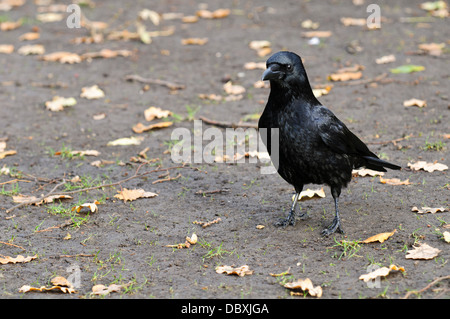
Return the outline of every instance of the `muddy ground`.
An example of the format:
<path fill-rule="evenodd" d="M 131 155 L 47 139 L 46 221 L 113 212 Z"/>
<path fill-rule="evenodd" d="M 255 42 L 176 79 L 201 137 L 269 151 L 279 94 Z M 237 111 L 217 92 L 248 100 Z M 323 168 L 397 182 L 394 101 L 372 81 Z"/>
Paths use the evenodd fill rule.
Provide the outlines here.
<path fill-rule="evenodd" d="M 291 299 L 314 298 L 308 295 L 294 296 L 280 284 L 308 277 L 324 290 L 322 298 L 403 298 L 410 290 L 420 290 L 435 280 L 449 275 L 449 247 L 442 235 L 449 223 L 449 171 L 413 171 L 406 165 L 420 160 L 449 164 L 448 146 L 449 120 L 449 19 L 433 17 L 419 7 L 420 1 L 381 2 L 381 30 L 369 30 L 364 26 L 343 26 L 340 17 L 367 18 L 366 5 L 355 5 L 350 1 L 207 1 L 207 9 L 230 8 L 232 13 L 223 19 L 201 19 L 195 23 L 184 23 L 178 19 L 161 21 L 159 26 L 143 22 L 150 32 L 175 27 L 173 35 L 154 37 L 149 45 L 137 40 L 106 40 L 100 43 L 72 44 L 73 38 L 90 35 L 86 28 L 69 29 L 65 21 L 44 23 L 36 20 L 37 7 L 32 0 L 22 6 L 0 13 L 3 22 L 24 18 L 21 28 L 0 32 L 0 44 L 14 44 L 15 52 L 0 55 L 0 138 L 6 142 L 6 149 L 18 152 L 0 160 L 0 166 L 11 170 L 1 175 L 0 218 L 1 235 L 0 254 L 4 256 L 38 256 L 28 263 L 5 264 L 0 266 L 0 297 L 5 298 L 90 298 Z M 177 128 L 195 129 L 193 119 L 205 118 L 236 123 L 248 115 L 262 113 L 270 88 L 254 88 L 262 73 L 262 69 L 246 70 L 243 65 L 248 62 L 264 62 L 268 56 L 260 57 L 248 46 L 252 40 L 269 40 L 273 52 L 286 49 L 301 54 L 313 86 L 332 86 L 330 93 L 319 98 L 380 156 L 403 167 L 402 171 L 389 171 L 383 178 L 409 179 L 410 185 L 395 186 L 380 183 L 379 177 L 356 177 L 342 193 L 340 204 L 345 235 L 320 236 L 321 230 L 333 220 L 334 206 L 329 190 L 325 187 L 326 198 L 301 202 L 299 206 L 310 216 L 285 229 L 275 228 L 274 223 L 287 214 L 294 189 L 276 174 L 263 175 L 260 163 L 188 163 L 183 167 L 149 172 L 180 165 L 171 160 L 171 132 Z M 82 11 L 89 20 L 108 22 L 109 29 L 134 31 L 137 13 L 146 7 L 159 13 L 180 12 L 188 17 L 204 6 L 194 1 L 95 1 L 95 7 L 82 6 Z M 126 49 L 134 52 L 131 57 L 101 58 L 74 64 L 41 61 L 38 56 L 22 56 L 16 51 L 27 42 L 18 41 L 21 34 L 35 30 L 41 37 L 30 42 L 44 45 L 46 52 L 67 51 L 80 54 L 104 49 Z M 48 204 L 22 206 L 7 212 L 14 204 L 12 195 L 46 195 L 58 184 L 56 191 L 74 191 L 103 184 L 116 184 L 111 187 L 75 193 L 72 198 Z M 152 105 L 174 112 L 172 127 L 136 134 L 131 129 L 137 122 L 146 123 L 143 111 Z M 57 292 L 18 292 L 23 285 L 50 287 L 54 276 L 69 277 L 76 285 L 76 293 L 68 295 Z M 371 286 L 358 278 L 371 266 L 380 267 L 392 264 L 405 267 L 406 273 L 395 272 Z M 199 93 L 225 96 L 223 84 L 228 79 L 246 88 L 242 99 L 235 101 L 200 100 Z M 326 77 L 340 68 L 357 64 L 364 66 L 363 77 L 355 82 L 330 82 Z M 307 19 L 320 23 L 319 30 L 331 30 L 333 35 L 312 46 L 300 33 L 309 31 L 300 25 Z M 425 243 L 442 251 L 432 260 L 406 259 L 406 252 L 418 243 Z M 449 279 L 434 284 L 409 298 L 449 298 Z M 157 197 L 124 202 L 114 197 L 122 188 L 139 188 L 156 193 Z M 131 74 L 182 84 L 185 88 L 173 91 L 164 86 L 126 81 L 124 77 Z M 76 98 L 77 104 L 57 113 L 46 110 L 45 103 L 57 95 Z M 215 268 L 222 265 L 249 266 L 253 274 L 241 277 L 216 273 Z M 101 297 L 91 295 L 93 285 L 127 284 L 121 291 Z M 80 97 L 81 88 L 95 84 L 105 91 L 105 98 L 90 100 Z M 440 56 L 419 53 L 418 44 L 447 43 Z M 383 243 L 362 244 L 358 242 L 373 235 L 395 229 L 396 233 Z M 109 141 L 132 136 L 145 137 L 140 145 L 106 146 Z M 392 74 L 389 69 L 405 64 L 422 65 L 426 70 L 405 74 Z M 412 206 L 445 207 L 447 212 L 420 215 L 411 211 Z M 74 213 L 71 207 L 98 200 L 98 211 Z M 165 247 L 180 243 L 194 233 L 198 236 L 197 244 L 181 249 Z M 412 98 L 427 100 L 427 107 L 404 107 L 402 102 Z M 181 38 L 209 38 L 205 45 L 181 45 Z M 72 150 L 98 150 L 99 156 L 70 156 Z M 376 58 L 394 53 L 396 61 L 389 64 L 375 64 Z M 147 165 L 131 160 L 147 147 Z M 214 221 L 220 221 L 204 228 L 193 221 Z M 149 174 L 117 184 L 137 172 Z M 95 160 L 111 161 L 99 167 L 90 165 Z M 393 143 L 389 142 L 411 134 L 410 138 Z M 96 120 L 93 115 L 106 114 L 104 119 Z M 82 182 L 69 182 L 78 175 Z M 247 122 L 257 124 L 255 116 Z M 168 177 L 175 179 L 152 183 Z M 203 123 L 203 130 L 213 126 Z M 277 277 L 269 275 L 288 272 Z"/>

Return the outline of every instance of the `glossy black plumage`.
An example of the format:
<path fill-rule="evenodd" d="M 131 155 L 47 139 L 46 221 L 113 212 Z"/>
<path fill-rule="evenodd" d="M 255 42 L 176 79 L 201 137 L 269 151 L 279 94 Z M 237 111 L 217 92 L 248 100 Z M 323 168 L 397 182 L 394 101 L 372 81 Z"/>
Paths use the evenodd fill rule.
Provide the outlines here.
<path fill-rule="evenodd" d="M 287 218 L 277 224 L 283 226 L 295 223 L 295 208 L 298 196 L 305 184 L 325 184 L 329 186 L 335 202 L 335 217 L 332 224 L 321 233 L 326 236 L 336 231 L 343 232 L 340 222 L 338 200 L 342 188 L 347 186 L 351 179 L 352 168 L 364 167 L 385 172 L 385 168 L 400 169 L 400 167 L 380 159 L 329 110 L 316 99 L 309 83 L 307 75 L 300 57 L 292 52 L 283 51 L 275 54 L 267 60 L 267 68 L 263 75 L 263 80 L 270 80 L 271 89 L 267 104 L 259 120 L 258 127 L 270 129 L 278 128 L 278 141 L 272 141 L 270 133 L 262 138 L 281 177 L 295 187 L 296 193 L 290 212 Z M 277 142 L 278 147 L 273 153 L 272 146 Z"/>

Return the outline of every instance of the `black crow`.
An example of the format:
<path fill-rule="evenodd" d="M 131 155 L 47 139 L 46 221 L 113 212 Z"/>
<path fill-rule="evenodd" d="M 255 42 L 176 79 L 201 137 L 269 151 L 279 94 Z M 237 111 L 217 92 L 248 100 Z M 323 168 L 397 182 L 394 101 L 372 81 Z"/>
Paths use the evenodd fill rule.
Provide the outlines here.
<path fill-rule="evenodd" d="M 267 68 L 262 75 L 262 81 L 270 80 L 271 89 L 267 104 L 259 120 L 258 129 L 266 128 L 269 134 L 261 137 L 281 177 L 289 183 L 294 186 L 296 194 L 288 216 L 276 225 L 284 227 L 295 224 L 295 209 L 299 195 L 305 184 L 325 184 L 329 186 L 335 203 L 335 217 L 332 223 L 322 231 L 322 235 L 328 236 L 336 231 L 343 233 L 339 217 L 338 200 L 342 188 L 347 186 L 351 179 L 353 168 L 364 167 L 385 173 L 385 168 L 400 169 L 400 167 L 380 159 L 327 108 L 320 103 L 314 95 L 301 59 L 297 54 L 291 52 L 283 51 L 275 54 L 268 59 L 266 64 Z M 270 133 L 270 129 L 278 129 L 278 149 L 276 153 L 271 152 L 274 137 Z"/>

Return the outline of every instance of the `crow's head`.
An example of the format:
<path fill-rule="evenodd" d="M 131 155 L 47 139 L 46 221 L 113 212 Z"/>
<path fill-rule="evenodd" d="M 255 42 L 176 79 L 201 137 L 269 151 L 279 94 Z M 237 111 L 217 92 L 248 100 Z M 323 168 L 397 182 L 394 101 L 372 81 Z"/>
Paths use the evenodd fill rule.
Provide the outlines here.
<path fill-rule="evenodd" d="M 293 89 L 307 84 L 309 85 L 305 70 L 300 57 L 296 54 L 292 52 L 285 51 L 281 51 L 276 53 L 269 58 L 266 63 L 267 68 L 264 72 L 262 76 L 262 80 L 264 81 L 268 80 L 276 82 L 282 86 L 288 87 Z"/>

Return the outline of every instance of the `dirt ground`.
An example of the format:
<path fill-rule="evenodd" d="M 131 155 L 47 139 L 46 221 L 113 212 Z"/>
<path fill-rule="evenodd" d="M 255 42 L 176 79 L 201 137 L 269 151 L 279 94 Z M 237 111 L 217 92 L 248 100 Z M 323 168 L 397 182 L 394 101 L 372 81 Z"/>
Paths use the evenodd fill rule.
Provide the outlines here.
<path fill-rule="evenodd" d="M 442 236 L 450 224 L 448 171 L 412 171 L 407 164 L 421 160 L 449 165 L 449 29 L 448 18 L 434 17 L 419 7 L 421 1 L 381 1 L 381 30 L 368 30 L 366 26 L 343 26 L 341 17 L 367 18 L 367 3 L 358 6 L 349 1 L 205 1 L 207 5 L 192 1 L 94 1 L 95 7 L 82 5 L 82 12 L 89 20 L 109 23 L 103 42 L 74 44 L 73 38 L 90 36 L 86 28 L 68 28 L 65 21 L 43 23 L 37 20 L 38 6 L 30 0 L 22 6 L 0 13 L 0 22 L 23 20 L 22 26 L 12 31 L 0 31 L 0 44 L 13 44 L 16 50 L 9 54 L 0 54 L 0 139 L 18 153 L 0 158 L 0 168 L 5 168 L 0 178 L 0 257 L 37 256 L 27 263 L 0 264 L 0 297 L 5 298 L 46 298 L 283 299 L 315 298 L 306 293 L 294 297 L 282 284 L 307 277 L 324 291 L 321 299 L 387 298 L 398 299 L 417 289 L 408 298 L 449 298 L 450 290 L 449 245 Z M 194 120 L 203 116 L 214 121 L 257 123 L 257 115 L 263 110 L 270 88 L 254 88 L 264 70 L 245 70 L 246 62 L 264 62 L 269 55 L 261 57 L 248 44 L 254 40 L 270 40 L 272 52 L 288 50 L 300 53 L 313 87 L 332 86 L 328 94 L 318 98 L 377 154 L 403 167 L 402 171 L 389 171 L 383 177 L 410 181 L 410 185 L 383 185 L 378 177 L 356 177 L 341 194 L 340 208 L 345 235 L 320 236 L 321 230 L 333 220 L 334 206 L 328 187 L 324 187 L 326 198 L 300 202 L 301 211 L 308 211 L 310 217 L 282 230 L 273 224 L 288 213 L 294 189 L 276 174 L 261 174 L 261 163 L 188 163 L 184 166 L 171 160 L 171 133 L 178 127 L 194 132 Z M 163 19 L 157 27 L 149 21 L 142 22 L 150 32 L 175 27 L 172 35 L 154 37 L 149 45 L 138 40 L 106 40 L 107 31 L 126 29 L 135 33 L 137 13 L 146 8 L 160 13 L 179 12 L 189 17 L 206 6 L 211 11 L 225 7 L 232 11 L 228 17 L 185 23 L 178 19 Z M 65 51 L 81 54 L 105 49 L 133 51 L 132 56 L 86 60 L 73 64 L 45 61 L 34 55 L 21 56 L 17 50 L 28 42 L 18 40 L 22 34 L 39 30 L 40 38 L 29 43 L 44 45 L 46 53 Z M 42 196 L 59 185 L 55 192 L 74 191 L 92 187 L 97 189 L 72 193 L 72 198 L 39 205 L 24 205 L 7 212 L 14 205 L 13 195 Z M 46 292 L 18 292 L 23 285 L 50 287 L 55 276 L 69 278 L 76 286 L 76 293 Z M 226 97 L 223 86 L 228 79 L 247 90 L 237 101 L 215 101 L 200 99 L 198 94 L 214 94 Z M 354 65 L 364 66 L 362 79 L 332 83 L 327 76 L 341 68 Z M 372 269 L 393 264 L 405 268 L 369 284 L 358 278 Z M 406 259 L 407 251 L 423 242 L 441 251 L 431 260 Z M 333 32 L 314 46 L 301 33 L 313 30 L 301 26 L 307 18 L 320 24 L 317 30 Z M 45 103 L 55 96 L 74 97 L 78 103 L 59 112 L 47 111 Z M 157 197 L 123 201 L 113 196 L 125 188 L 157 193 Z M 185 85 L 174 91 L 164 86 L 124 80 L 129 74 Z M 155 123 L 166 120 L 174 122 L 171 127 L 136 134 L 131 128 L 138 123 Z M 253 273 L 242 277 L 216 273 L 216 267 L 224 265 L 239 267 L 247 264 Z M 174 113 L 166 119 L 145 121 L 144 111 L 152 105 Z M 81 88 L 96 84 L 106 93 L 104 98 L 93 100 L 80 97 Z M 93 285 L 125 285 L 122 290 L 103 297 L 91 294 Z M 420 52 L 418 45 L 426 43 L 447 43 L 439 57 Z M 144 138 L 140 145 L 107 146 L 109 141 L 132 136 Z M 424 71 L 394 75 L 389 70 L 407 64 L 425 66 Z M 395 234 L 382 243 L 360 243 L 370 236 L 396 230 Z M 170 248 L 194 233 L 199 237 L 197 243 L 187 248 Z M 446 207 L 446 212 L 418 214 L 410 210 L 414 207 Z M 73 206 L 99 201 L 97 212 L 72 211 Z M 205 45 L 181 45 L 182 38 L 209 38 Z M 427 107 L 405 107 L 402 102 L 414 98 L 427 101 Z M 69 153 L 75 150 L 98 150 L 100 156 L 79 156 Z M 397 61 L 387 64 L 376 64 L 375 59 L 394 53 Z M 194 221 L 212 221 L 221 220 L 204 228 Z M 98 160 L 110 161 L 98 167 L 90 164 Z M 146 164 L 138 154 L 146 148 Z M 145 175 L 119 183 L 137 173 Z M 203 130 L 214 126 L 203 122 Z M 78 175 L 82 181 L 69 182 Z M 108 183 L 113 187 L 97 188 Z"/>

